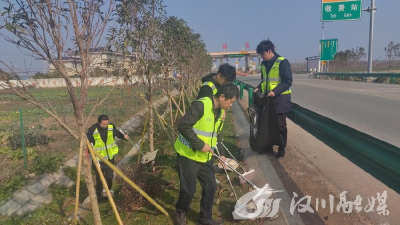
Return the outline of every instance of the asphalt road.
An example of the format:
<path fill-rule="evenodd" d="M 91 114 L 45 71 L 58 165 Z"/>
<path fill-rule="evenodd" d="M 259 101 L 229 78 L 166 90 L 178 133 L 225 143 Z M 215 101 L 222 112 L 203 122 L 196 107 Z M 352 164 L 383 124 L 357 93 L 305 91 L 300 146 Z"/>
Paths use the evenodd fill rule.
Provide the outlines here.
<path fill-rule="evenodd" d="M 309 79 L 307 75 L 301 75 L 293 74 L 294 80 L 292 87 L 292 102 L 296 103 L 303 107 L 370 135 L 394 145 L 400 148 L 400 85 L 356 82 L 313 79 Z M 256 86 L 260 83 L 260 75 L 249 75 L 246 77 L 238 75 L 237 79 Z"/>

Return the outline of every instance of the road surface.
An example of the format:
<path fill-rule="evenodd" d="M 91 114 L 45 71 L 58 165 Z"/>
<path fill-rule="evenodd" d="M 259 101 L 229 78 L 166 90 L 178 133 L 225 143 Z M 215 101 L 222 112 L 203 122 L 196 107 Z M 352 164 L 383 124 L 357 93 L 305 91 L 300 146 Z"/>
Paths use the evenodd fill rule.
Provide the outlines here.
<path fill-rule="evenodd" d="M 301 106 L 329 118 L 394 145 L 400 148 L 400 138 L 399 134 L 400 128 L 400 85 L 343 81 L 312 79 L 308 78 L 308 75 L 301 75 L 293 74 L 294 79 L 292 87 L 292 102 L 296 103 Z M 237 76 L 238 80 L 243 81 L 256 87 L 260 82 L 260 75 L 249 75 L 247 76 Z"/>

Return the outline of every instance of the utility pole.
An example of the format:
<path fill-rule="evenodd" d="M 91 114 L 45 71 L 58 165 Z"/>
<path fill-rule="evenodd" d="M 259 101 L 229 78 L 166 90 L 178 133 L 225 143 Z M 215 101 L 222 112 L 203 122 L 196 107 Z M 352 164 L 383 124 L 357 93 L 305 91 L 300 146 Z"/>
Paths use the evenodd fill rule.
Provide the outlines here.
<path fill-rule="evenodd" d="M 371 0 L 371 6 L 367 8 L 362 10 L 370 13 L 370 25 L 369 36 L 369 40 L 368 59 L 368 73 L 372 73 L 372 56 L 373 38 L 374 19 L 374 14 L 377 9 L 375 6 L 375 0 Z"/>
<path fill-rule="evenodd" d="M 319 58 L 318 72 L 325 72 L 324 69 L 324 65 L 321 65 L 321 62 Z M 322 22 L 322 37 L 323 35 L 322 39 L 324 40 L 325 39 L 324 36 L 324 22 Z"/>

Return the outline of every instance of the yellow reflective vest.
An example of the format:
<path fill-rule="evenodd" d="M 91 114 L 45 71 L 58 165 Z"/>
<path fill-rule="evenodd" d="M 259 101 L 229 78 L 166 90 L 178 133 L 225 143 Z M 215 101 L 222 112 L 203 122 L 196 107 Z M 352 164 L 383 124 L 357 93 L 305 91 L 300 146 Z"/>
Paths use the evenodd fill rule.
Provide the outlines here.
<path fill-rule="evenodd" d="M 212 90 L 214 97 L 218 91 L 214 83 L 210 81 L 206 81 L 208 82 L 205 82 L 201 85 L 204 86 L 209 86 Z"/>
<path fill-rule="evenodd" d="M 221 108 L 221 113 L 219 118 L 215 118 L 212 101 L 209 97 L 206 97 L 195 100 L 203 102 L 204 106 L 204 113 L 201 119 L 197 121 L 193 128 L 194 131 L 201 140 L 212 148 L 216 147 L 217 139 L 217 135 L 221 128 L 222 119 L 221 118 L 223 114 L 223 110 Z M 180 134 L 179 134 L 175 142 L 174 147 L 177 153 L 180 155 L 195 161 L 198 162 L 204 163 L 212 159 L 212 153 L 205 153 L 200 150 L 193 150 L 189 142 Z"/>
<path fill-rule="evenodd" d="M 107 138 L 107 143 L 104 143 L 97 128 L 95 130 L 93 134 L 93 137 L 95 142 L 93 148 L 96 151 L 100 154 L 105 158 L 109 160 L 113 159 L 114 157 L 118 152 L 118 147 L 114 138 L 114 134 L 113 132 L 114 126 L 110 124 L 108 125 Z M 99 157 L 98 160 L 100 160 Z"/>
<path fill-rule="evenodd" d="M 279 66 L 281 61 L 285 59 L 284 57 L 279 57 L 274 63 L 271 69 L 267 75 L 266 70 L 265 64 L 264 66 L 262 63 L 261 68 L 262 78 L 261 89 L 262 93 L 264 93 L 272 91 L 275 87 L 281 83 L 281 79 L 279 75 Z M 292 93 L 290 87 L 289 89 L 282 93 L 280 94 L 288 94 Z"/>
<path fill-rule="evenodd" d="M 204 86 L 208 86 L 212 89 L 213 95 L 214 96 L 216 95 L 218 91 L 214 83 L 210 81 L 206 81 L 208 82 L 205 82 L 201 85 Z M 220 130 L 222 130 L 223 124 L 224 123 L 221 123 L 220 126 Z M 223 115 L 224 110 L 222 110 L 222 114 L 220 115 Z M 220 118 L 221 122 L 222 122 L 222 118 Z"/>

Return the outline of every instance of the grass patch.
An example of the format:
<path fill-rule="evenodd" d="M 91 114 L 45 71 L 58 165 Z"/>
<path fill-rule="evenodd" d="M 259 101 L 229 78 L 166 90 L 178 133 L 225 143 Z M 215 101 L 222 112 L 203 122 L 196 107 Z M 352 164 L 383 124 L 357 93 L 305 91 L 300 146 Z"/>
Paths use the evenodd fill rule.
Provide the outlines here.
<path fill-rule="evenodd" d="M 52 202 L 38 209 L 31 213 L 21 216 L 14 216 L 2 221 L 0 218 L 0 223 L 5 225 L 26 224 L 32 225 L 41 224 L 68 224 L 67 221 L 68 217 L 72 214 L 74 210 L 75 198 L 75 189 L 73 188 L 69 189 L 65 187 L 53 184 L 47 191 L 53 195 Z"/>
<path fill-rule="evenodd" d="M 137 184 L 168 212 L 171 218 L 165 216 L 146 200 L 119 178 L 114 179 L 113 189 L 115 194 L 115 201 L 124 224 L 173 224 L 172 219 L 175 214 L 175 206 L 179 193 L 179 179 L 176 170 L 176 152 L 164 133 L 158 121 L 155 119 L 155 150 L 159 149 L 154 166 L 150 164 L 142 165 L 137 164 L 138 155 L 134 156 L 123 170 L 130 179 Z M 0 221 L 1 224 L 63 224 L 73 212 L 75 197 L 75 186 L 70 189 L 56 185 L 52 185 L 49 192 L 53 194 L 53 199 L 51 203 L 42 207 L 31 213 L 22 217 L 14 216 L 8 220 Z M 213 212 L 213 218 L 221 221 L 227 224 L 233 223 L 244 224 L 255 224 L 255 221 L 234 221 L 232 217 L 232 212 L 236 201 L 232 193 L 227 179 L 225 174 L 216 174 L 217 179 L 221 182 L 218 186 L 216 194 Z M 232 112 L 228 111 L 225 125 L 220 135 L 224 138 L 224 143 L 239 161 L 241 158 L 240 149 L 235 135 L 233 134 L 234 130 Z M 111 207 L 107 199 L 101 199 L 99 205 L 103 224 L 111 225 L 117 223 Z M 188 224 L 195 224 L 200 208 L 201 188 L 198 182 L 196 194 L 191 205 L 191 209 L 188 213 Z M 248 190 L 248 186 L 241 187 L 238 178 L 234 173 L 230 172 L 231 179 L 238 196 L 244 195 Z M 130 143 L 126 141 L 121 141 L 118 143 L 121 152 L 118 157 L 122 157 L 132 147 Z M 72 180 L 76 181 L 76 168 L 72 168 L 66 167 L 63 172 Z M 81 202 L 88 196 L 85 183 L 81 183 L 80 198 Z M 143 130 L 139 129 L 130 135 L 136 144 Z M 93 218 L 90 212 L 84 219 L 84 224 L 94 224 Z M 144 141 L 143 152 L 149 151 L 148 141 Z M 167 115 L 165 120 L 169 122 L 169 115 Z"/>
<path fill-rule="evenodd" d="M 63 160 L 64 160 L 65 156 L 64 154 L 60 154 L 56 155 L 39 155 L 35 157 L 30 166 L 30 171 L 38 175 L 51 172 L 54 172 L 58 170 L 62 164 Z"/>
<path fill-rule="evenodd" d="M 179 178 L 176 171 L 176 154 L 172 144 L 168 142 L 157 121 L 155 125 L 155 132 L 159 135 L 155 141 L 155 149 L 159 150 L 154 166 L 150 164 L 142 165 L 137 164 L 138 155 L 133 156 L 126 168 L 122 168 L 127 176 L 147 193 L 168 212 L 171 218 L 167 217 L 130 187 L 121 179 L 117 178 L 113 187 L 115 194 L 115 201 L 124 224 L 173 224 L 172 220 L 175 214 L 175 205 L 179 195 Z M 218 186 L 216 194 L 213 212 L 213 218 L 226 223 L 253 224 L 256 221 L 237 221 L 233 220 L 232 213 L 236 201 L 234 197 L 225 174 L 216 174 L 217 179 L 221 182 Z M 235 156 L 239 161 L 241 156 L 236 137 L 233 133 L 234 130 L 232 112 L 228 111 L 225 125 L 220 135 L 224 138 L 224 143 Z M 200 209 L 201 187 L 197 182 L 197 191 L 191 205 L 191 209 L 188 213 L 188 224 L 196 224 Z M 111 207 L 107 201 L 100 202 L 100 206 L 103 224 L 117 224 Z M 238 197 L 244 195 L 248 190 L 248 186 L 240 187 L 238 176 L 230 172 L 231 179 Z M 89 224 L 93 223 L 93 217 L 89 213 L 84 220 Z M 143 153 L 149 150 L 148 141 L 143 144 Z"/>
<path fill-rule="evenodd" d="M 8 225 L 23 224 L 35 225 L 38 224 L 69 224 L 68 221 L 69 216 L 73 214 L 74 210 L 75 202 L 76 191 L 75 186 L 68 188 L 67 187 L 55 184 L 53 184 L 49 187 L 48 192 L 53 195 L 52 200 L 49 204 L 45 205 L 30 213 L 20 216 L 13 216 L 7 219 L 3 218 L 2 220 L 0 217 L 0 224 Z M 88 195 L 87 189 L 82 175 L 81 179 L 80 194 L 80 202 L 81 204 Z M 69 174 L 73 172 L 73 168 L 65 170 L 66 174 Z"/>
<path fill-rule="evenodd" d="M 75 182 L 77 178 L 77 167 L 66 166 L 63 170 L 64 174 L 71 180 Z M 83 166 L 85 165 L 82 165 L 82 169 L 83 171 Z M 81 177 L 83 177 L 82 175 Z"/>
<path fill-rule="evenodd" d="M 0 201 L 5 200 L 12 196 L 12 193 L 16 190 L 22 187 L 26 184 L 27 180 L 22 174 L 17 174 L 7 179 L 0 183 Z"/>

